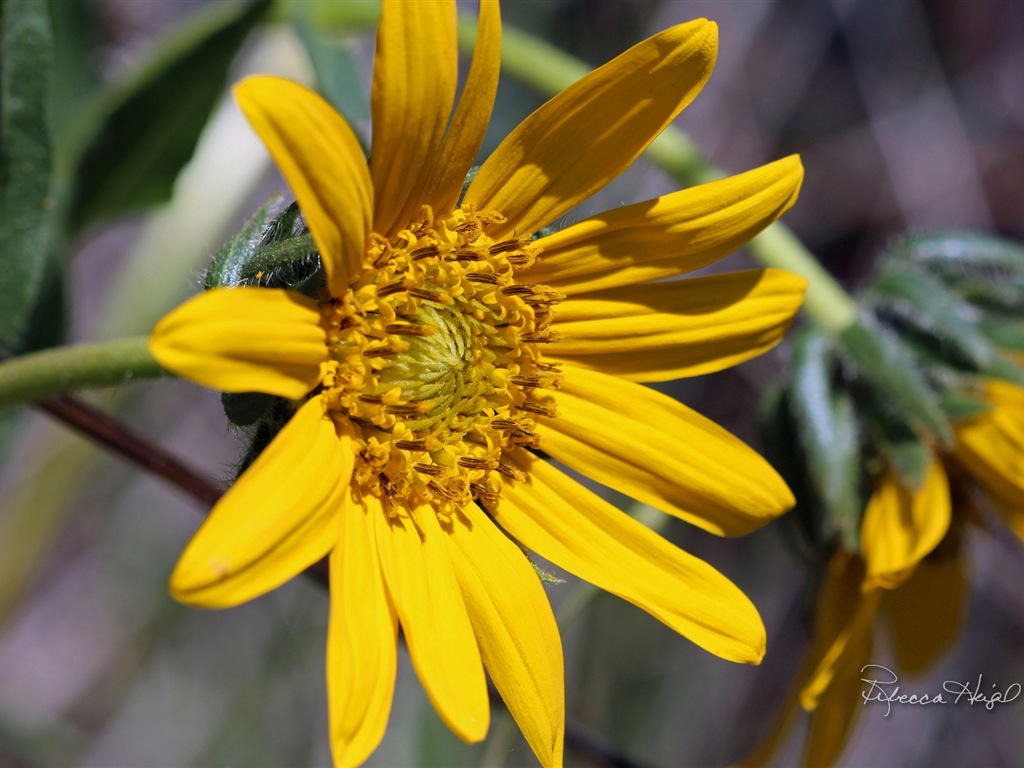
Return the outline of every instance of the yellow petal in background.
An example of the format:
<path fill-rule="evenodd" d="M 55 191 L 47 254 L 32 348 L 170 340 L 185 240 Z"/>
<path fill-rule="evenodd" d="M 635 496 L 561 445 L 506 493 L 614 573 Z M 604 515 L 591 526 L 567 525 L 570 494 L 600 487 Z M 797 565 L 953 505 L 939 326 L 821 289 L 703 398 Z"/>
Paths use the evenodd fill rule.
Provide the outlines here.
<path fill-rule="evenodd" d="M 388 599 L 376 547 L 374 527 L 367 518 L 367 512 L 348 497 L 342 515 L 339 540 L 330 557 L 330 616 L 327 645 L 327 672 L 331 741 L 334 764 L 340 768 L 359 765 L 372 753 L 383 737 L 390 712 L 397 667 L 397 617 Z"/>
<path fill-rule="evenodd" d="M 442 538 L 449 535 L 441 528 L 430 506 L 417 511 L 414 522 L 411 516 L 388 516 L 367 493 L 368 510 L 376 525 L 377 544 L 388 589 L 399 616 L 414 667 L 437 713 L 449 728 L 465 741 L 472 743 L 483 739 L 488 729 L 490 713 L 483 667 L 479 649 L 454 570 L 448 545 Z"/>
<path fill-rule="evenodd" d="M 482 0 L 479 9 L 478 30 L 472 63 L 458 104 L 440 150 L 437 154 L 432 171 L 424 181 L 423 192 L 415 197 L 432 206 L 437 213 L 444 213 L 453 209 L 462 190 L 468 173 L 478 153 L 488 126 L 497 89 L 501 52 L 501 24 L 498 0 Z"/>
<path fill-rule="evenodd" d="M 536 241 L 543 248 L 541 260 L 528 271 L 530 281 L 549 285 L 569 295 L 646 282 L 685 273 L 705 266 L 740 247 L 791 207 L 795 201 L 804 175 L 799 157 L 792 155 L 748 172 L 600 214 Z"/>
<path fill-rule="evenodd" d="M 952 512 L 947 478 L 939 461 L 933 459 L 927 470 L 923 486 L 917 491 L 906 490 L 895 473 L 890 471 L 883 476 L 868 503 L 863 518 L 861 534 L 861 550 L 866 563 L 866 581 L 872 585 L 886 587 L 897 586 L 920 560 L 937 546 L 949 529 Z"/>
<path fill-rule="evenodd" d="M 338 297 L 361 271 L 366 238 L 369 231 L 373 190 L 364 154 L 355 135 L 342 117 L 318 94 L 292 81 L 275 77 L 260 76 L 245 79 L 234 88 L 235 97 L 247 119 L 268 150 L 295 196 L 319 251 L 331 295 Z"/>
<path fill-rule="evenodd" d="M 374 231 L 390 237 L 409 224 L 425 201 L 418 198 L 439 152 L 451 114 L 458 78 L 455 0 L 417 0 L 413 2 L 384 0 L 378 29 L 372 88 L 372 149 L 370 165 L 375 197 L 373 223 Z"/>
<path fill-rule="evenodd" d="M 718 371 L 763 353 L 778 343 L 789 327 L 802 301 L 807 282 L 801 277 L 781 270 L 765 269 L 623 287 L 570 297 L 557 307 L 558 341 L 550 346 L 550 356 L 579 366 L 635 381 L 664 381 Z"/>
<path fill-rule="evenodd" d="M 956 460 L 982 485 L 993 495 L 1001 506 L 1012 509 L 1024 509 L 1024 387 L 994 380 L 987 383 L 985 397 L 993 410 L 956 425 L 954 452 Z"/>
<path fill-rule="evenodd" d="M 523 552 L 475 505 L 467 505 L 462 511 L 470 525 L 455 524 L 449 537 L 453 562 L 486 667 L 496 687 L 540 762 L 546 768 L 561 766 L 564 736 L 564 676 L 561 643 L 557 626 L 542 584 Z"/>
<path fill-rule="evenodd" d="M 160 320 L 151 335 L 149 345 L 153 357 L 169 371 L 209 387 L 227 392 L 258 391 L 297 400 L 310 392 L 320 380 L 320 364 L 327 359 L 326 335 L 320 325 L 320 313 L 314 301 L 296 293 L 279 289 L 243 288 L 217 288 L 190 299 Z"/>
<path fill-rule="evenodd" d="M 701 89 L 712 71 L 717 51 L 717 27 L 704 19 L 671 28 L 643 41 L 573 84 L 533 113 L 508 136 L 483 165 L 467 191 L 465 201 L 481 208 L 497 209 L 508 217 L 506 226 L 488 232 L 495 238 L 513 232 L 526 236 L 558 218 L 620 175 Z"/>
<path fill-rule="evenodd" d="M 783 480 L 761 456 L 721 427 L 669 397 L 641 385 L 596 372 L 566 366 L 562 388 L 554 395 L 559 415 L 553 418 L 540 417 L 541 448 L 559 461 L 601 483 L 716 534 L 732 536 L 745 534 L 792 507 L 793 497 Z"/>
<path fill-rule="evenodd" d="M 300 409 L 218 503 L 187 546 L 170 579 L 171 594 L 182 602 L 208 608 L 228 607 L 245 602 L 275 588 L 325 556 L 337 541 L 339 514 L 352 472 L 354 453 L 349 436 L 338 436 L 333 421 L 324 418 L 320 398 L 313 398 Z"/>
<path fill-rule="evenodd" d="M 507 483 L 492 510 L 494 520 L 526 547 L 577 576 L 640 607 L 704 649 L 727 660 L 753 664 L 759 663 L 765 651 L 765 630 L 757 610 L 740 589 L 710 565 L 686 553 L 540 459 L 518 448 L 513 460 L 529 479 Z"/>
<path fill-rule="evenodd" d="M 959 534 L 955 527 L 934 552 L 919 563 L 905 583 L 885 594 L 881 604 L 882 613 L 887 620 L 893 652 L 900 672 L 910 675 L 922 675 L 930 669 L 957 644 L 966 617 L 968 590 Z"/>

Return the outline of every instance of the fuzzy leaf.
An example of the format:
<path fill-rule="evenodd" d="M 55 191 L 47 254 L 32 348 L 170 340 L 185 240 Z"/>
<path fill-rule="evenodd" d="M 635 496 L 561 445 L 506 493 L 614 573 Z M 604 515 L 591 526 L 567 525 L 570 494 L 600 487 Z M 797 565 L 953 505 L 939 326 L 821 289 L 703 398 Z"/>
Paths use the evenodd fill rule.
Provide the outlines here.
<path fill-rule="evenodd" d="M 69 228 L 73 233 L 96 220 L 168 201 L 179 171 L 191 158 L 201 132 L 224 89 L 228 69 L 239 48 L 270 6 L 270 0 L 256 0 L 246 5 L 220 5 L 175 31 L 132 77 L 107 91 L 97 108 L 91 135 L 79 156 L 74 175 L 69 211 Z"/>
<path fill-rule="evenodd" d="M 825 506 L 829 529 L 837 531 L 847 545 L 855 545 L 863 505 L 859 492 L 861 460 L 857 422 L 852 398 L 847 390 L 835 385 L 831 373 L 832 364 L 828 340 L 825 336 L 808 329 L 794 339 L 791 407 L 796 424 L 798 436 L 807 458 L 811 481 Z"/>
<path fill-rule="evenodd" d="M 949 231 L 905 239 L 889 250 L 888 256 L 926 270 L 949 283 L 956 283 L 966 280 L 980 279 L 989 282 L 1024 281 L 1024 249 L 1012 242 L 982 234 L 963 231 Z"/>
<path fill-rule="evenodd" d="M 951 429 L 938 401 L 938 397 L 926 384 L 913 357 L 909 355 L 892 333 L 881 327 L 873 319 L 862 317 L 859 321 L 842 332 L 838 339 L 838 349 L 845 364 L 851 368 L 865 389 L 870 401 L 894 419 L 901 419 L 948 445 L 952 439 Z"/>
<path fill-rule="evenodd" d="M 0 346 L 13 350 L 22 346 L 22 338 L 43 282 L 51 241 L 52 225 L 51 172 L 52 168 L 49 108 L 53 61 L 52 36 L 46 4 L 35 0 L 4 0 L 0 6 L 0 245 Z"/>

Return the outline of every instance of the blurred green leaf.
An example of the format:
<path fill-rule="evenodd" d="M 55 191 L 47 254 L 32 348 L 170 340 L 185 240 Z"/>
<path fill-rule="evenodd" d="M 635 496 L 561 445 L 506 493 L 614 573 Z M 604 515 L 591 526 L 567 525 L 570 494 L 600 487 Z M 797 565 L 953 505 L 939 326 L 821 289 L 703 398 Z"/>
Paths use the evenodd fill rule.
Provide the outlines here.
<path fill-rule="evenodd" d="M 811 480 L 827 511 L 830 529 L 837 531 L 848 547 L 856 546 L 861 511 L 863 506 L 859 491 L 861 464 L 858 428 L 853 401 L 848 391 L 833 384 L 830 343 L 826 336 L 807 328 L 795 338 L 793 348 L 792 398 L 790 404 L 797 428 L 798 437 L 806 455 Z"/>
<path fill-rule="evenodd" d="M 70 232 L 76 232 L 95 220 L 168 201 L 180 169 L 190 160 L 201 132 L 222 93 L 229 66 L 244 41 L 268 9 L 271 0 L 256 0 L 246 5 L 219 5 L 179 28 L 171 38 L 163 41 L 148 61 L 127 80 L 107 91 L 97 108 L 98 112 L 75 168 L 68 218 Z"/>
<path fill-rule="evenodd" d="M 913 357 L 904 349 L 893 335 L 870 318 L 862 317 L 859 321 L 842 332 L 838 338 L 838 349 L 845 365 L 849 366 L 865 389 L 865 393 L 877 409 L 884 412 L 894 420 L 903 420 L 948 445 L 952 439 L 952 432 L 935 394 L 926 384 Z"/>
<path fill-rule="evenodd" d="M 991 411 L 991 405 L 981 398 L 976 398 L 958 390 L 950 389 L 943 392 L 941 399 L 942 406 L 952 422 L 964 420 Z"/>
<path fill-rule="evenodd" d="M 1008 316 L 1001 313 L 986 313 L 979 322 L 979 330 L 993 343 L 1001 349 L 1011 352 L 1024 353 L 1024 318 Z"/>
<path fill-rule="evenodd" d="M 101 41 L 99 20 L 97 16 L 97 4 L 88 0 L 47 0 L 53 27 L 54 47 L 54 75 L 52 103 L 55 151 L 58 168 L 64 168 L 67 140 L 78 128 L 80 115 L 99 83 L 98 51 Z"/>
<path fill-rule="evenodd" d="M 46 5 L 36 0 L 4 0 L 0 6 L 0 244 L 0 346 L 13 350 L 20 347 L 23 334 L 43 281 L 51 240 L 53 202 L 51 198 L 52 161 L 49 110 L 53 60 L 52 35 Z"/>

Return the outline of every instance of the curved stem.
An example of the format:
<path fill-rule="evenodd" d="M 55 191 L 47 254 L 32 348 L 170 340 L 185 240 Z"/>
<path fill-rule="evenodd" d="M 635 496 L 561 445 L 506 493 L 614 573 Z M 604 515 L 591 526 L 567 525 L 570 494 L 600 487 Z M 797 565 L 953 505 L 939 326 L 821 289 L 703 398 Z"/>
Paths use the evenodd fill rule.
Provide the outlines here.
<path fill-rule="evenodd" d="M 34 401 L 85 388 L 110 386 L 138 379 L 151 379 L 170 375 L 150 355 L 147 344 L 147 337 L 133 337 L 113 341 L 50 349 L 8 359 L 0 364 L 0 409 L 22 402 Z"/>

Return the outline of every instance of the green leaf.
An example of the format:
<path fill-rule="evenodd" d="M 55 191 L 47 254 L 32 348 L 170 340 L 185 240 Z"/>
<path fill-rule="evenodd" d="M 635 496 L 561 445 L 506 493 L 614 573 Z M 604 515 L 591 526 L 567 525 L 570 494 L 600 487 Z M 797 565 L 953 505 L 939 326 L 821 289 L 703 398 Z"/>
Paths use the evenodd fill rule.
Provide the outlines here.
<path fill-rule="evenodd" d="M 149 60 L 128 79 L 106 92 L 97 107 L 97 116 L 76 164 L 69 210 L 69 227 L 72 233 L 97 220 L 168 201 L 180 169 L 190 160 L 201 132 L 224 89 L 229 66 L 240 47 L 270 5 L 270 0 L 256 0 L 248 5 L 219 5 L 178 29 L 172 38 L 163 41 Z"/>
<path fill-rule="evenodd" d="M 80 129 L 80 115 L 99 84 L 99 54 L 102 38 L 96 3 L 85 0 L 47 0 L 53 28 L 54 46 L 54 75 L 52 104 L 56 163 L 59 168 L 67 160 L 64 156 L 69 139 Z"/>
<path fill-rule="evenodd" d="M 806 456 L 811 480 L 825 507 L 828 519 L 827 529 L 837 532 L 848 547 L 855 547 L 859 534 L 859 524 L 863 503 L 859 492 L 862 464 L 859 446 L 859 433 L 853 400 L 849 392 L 835 382 L 832 372 L 832 354 L 827 336 L 807 328 L 794 339 L 791 406 L 797 429 L 797 434 Z"/>
<path fill-rule="evenodd" d="M 990 411 L 992 406 L 980 397 L 974 397 L 961 390 L 948 389 L 944 391 L 941 397 L 942 406 L 952 422 L 956 422 L 969 419 Z"/>
<path fill-rule="evenodd" d="M 42 284 L 52 237 L 52 208 L 51 189 L 52 167 L 49 110 L 53 64 L 52 35 L 46 5 L 36 0 L 3 0 L 0 10 L 0 245 L 0 346 L 12 350 L 21 346 L 21 340 Z"/>
<path fill-rule="evenodd" d="M 892 333 L 881 327 L 872 319 L 863 316 L 859 321 L 848 328 L 839 335 L 837 348 L 845 364 L 851 368 L 872 403 L 895 419 L 901 419 L 948 445 L 952 442 L 952 431 L 938 400 L 938 396 L 926 384 L 918 368 L 918 363 L 901 345 Z"/>

